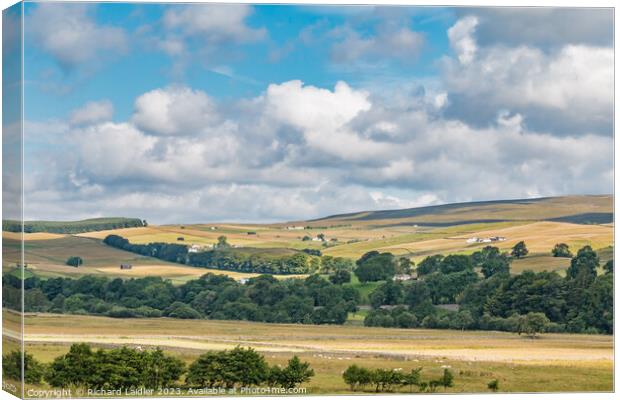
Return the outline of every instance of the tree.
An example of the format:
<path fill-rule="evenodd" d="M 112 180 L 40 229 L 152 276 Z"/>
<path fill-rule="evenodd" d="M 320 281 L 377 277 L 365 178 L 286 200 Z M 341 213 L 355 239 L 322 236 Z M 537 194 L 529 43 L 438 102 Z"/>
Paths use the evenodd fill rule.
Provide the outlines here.
<path fill-rule="evenodd" d="M 486 246 L 478 251 L 474 252 L 471 256 L 472 263 L 476 266 L 480 267 L 485 261 L 499 257 L 501 253 L 498 247 L 492 246 Z"/>
<path fill-rule="evenodd" d="M 409 274 L 413 271 L 412 270 L 415 265 L 409 258 L 405 257 L 400 257 L 398 260 L 397 273 L 404 274 Z"/>
<path fill-rule="evenodd" d="M 430 297 L 430 292 L 427 285 L 424 281 L 416 281 L 406 287 L 405 301 L 412 312 L 416 315 L 417 319 L 421 320 L 433 311 L 433 306 Z"/>
<path fill-rule="evenodd" d="M 360 367 L 355 364 L 348 367 L 343 373 L 343 379 L 350 387 L 352 391 L 356 391 L 361 388 L 367 385 L 371 382 L 371 372 L 367 369 L 363 367 Z"/>
<path fill-rule="evenodd" d="M 524 333 L 531 337 L 535 337 L 537 333 L 545 332 L 550 322 L 544 313 L 536 312 L 529 312 L 525 317 L 521 316 L 519 320 L 519 334 L 523 332 Z"/>
<path fill-rule="evenodd" d="M 96 373 L 97 364 L 95 360 L 95 355 L 89 345 L 82 343 L 72 345 L 69 352 L 54 359 L 50 365 L 46 374 L 45 379 L 52 387 L 66 387 L 71 385 L 80 386 L 88 386 L 88 384 Z"/>
<path fill-rule="evenodd" d="M 588 286 L 593 282 L 597 275 L 596 270 L 600 262 L 597 253 L 589 246 L 585 246 L 578 251 L 576 256 L 571 259 L 571 264 L 566 273 L 568 278 L 574 281 L 578 285 L 582 287 Z"/>
<path fill-rule="evenodd" d="M 83 260 L 81 257 L 77 256 L 72 256 L 67 259 L 66 264 L 67 265 L 74 267 L 76 267 L 76 268 L 82 265 L 83 265 Z"/>
<path fill-rule="evenodd" d="M 46 381 L 53 387 L 81 386 L 86 388 L 115 389 L 125 389 L 142 387 L 154 389 L 167 386 L 175 383 L 185 370 L 183 361 L 171 356 L 167 356 L 159 349 L 152 351 L 139 351 L 135 349 L 125 347 L 108 350 L 100 349 L 94 352 L 87 344 L 73 344 L 68 353 L 58 357 L 51 363 L 45 377 Z"/>
<path fill-rule="evenodd" d="M 288 365 L 282 369 L 277 366 L 271 368 L 270 375 L 270 381 L 284 388 L 293 388 L 302 383 L 309 381 L 314 374 L 314 371 L 307 362 L 301 362 L 299 358 L 296 355 L 288 361 Z"/>
<path fill-rule="evenodd" d="M 495 380 L 491 380 L 487 385 L 488 389 L 494 392 L 497 392 L 499 389 L 499 383 L 498 379 L 493 379 Z"/>
<path fill-rule="evenodd" d="M 244 348 L 237 346 L 232 350 L 223 352 L 223 358 L 224 362 L 221 366 L 225 377 L 224 381 L 226 387 L 232 387 L 237 383 L 247 387 L 255 385 L 259 385 L 268 378 L 268 366 L 263 356 L 251 348 Z"/>
<path fill-rule="evenodd" d="M 231 247 L 229 243 L 227 241 L 227 237 L 222 235 L 218 237 L 217 242 L 214 247 L 214 248 L 219 249 L 226 249 Z"/>
<path fill-rule="evenodd" d="M 419 276 L 427 275 L 437 271 L 443 259 L 443 255 L 432 255 L 434 256 L 429 256 L 422 260 L 417 266 L 416 271 Z"/>
<path fill-rule="evenodd" d="M 169 307 L 165 311 L 166 316 L 171 318 L 188 319 L 201 319 L 201 314 L 188 305 L 181 302 L 175 302 Z"/>
<path fill-rule="evenodd" d="M 422 367 L 412 369 L 410 373 L 409 374 L 405 374 L 402 384 L 404 385 L 408 385 L 411 393 L 413 390 L 413 386 L 420 386 L 420 380 L 421 378 L 420 373 L 422 369 Z"/>
<path fill-rule="evenodd" d="M 38 288 L 34 288 L 36 289 L 26 290 L 24 294 L 24 307 L 26 312 L 44 312 L 48 310 L 50 303 L 46 295 Z"/>
<path fill-rule="evenodd" d="M 222 371 L 220 366 L 221 356 L 221 352 L 211 351 L 201 355 L 190 365 L 185 379 L 187 384 L 212 388 L 222 380 Z"/>
<path fill-rule="evenodd" d="M 203 354 L 189 366 L 186 378 L 186 382 L 191 385 L 211 387 L 222 386 L 227 388 L 231 388 L 238 384 L 245 386 L 258 385 L 267 380 L 269 376 L 269 369 L 264 357 L 251 348 L 245 349 L 237 346 L 234 350 L 212 351 Z"/>
<path fill-rule="evenodd" d="M 466 271 L 467 270 L 472 270 L 473 268 L 470 257 L 463 255 L 449 255 L 442 260 L 439 266 L 439 271 L 444 274 L 448 274 Z"/>
<path fill-rule="evenodd" d="M 143 375 L 144 386 L 152 388 L 161 388 L 168 387 L 177 381 L 185 371 L 185 364 L 183 361 L 171 356 L 166 356 L 161 349 L 158 348 L 151 352 L 147 352 L 145 356 L 145 363 Z"/>
<path fill-rule="evenodd" d="M 529 252 L 524 241 L 519 241 L 512 249 L 511 254 L 512 256 L 517 258 L 521 258 L 527 255 Z"/>
<path fill-rule="evenodd" d="M 485 278 L 489 278 L 492 276 L 499 274 L 509 274 L 510 270 L 510 262 L 508 258 L 500 254 L 499 256 L 485 260 L 482 264 L 481 271 Z"/>
<path fill-rule="evenodd" d="M 374 308 L 378 308 L 382 305 L 393 305 L 402 304 L 403 300 L 403 286 L 400 282 L 396 282 L 389 280 L 381 285 L 371 293 L 370 298 L 371 304 Z"/>
<path fill-rule="evenodd" d="M 469 328 L 473 326 L 475 322 L 470 312 L 465 310 L 466 311 L 459 311 L 453 318 L 451 322 L 451 327 L 454 328 L 464 330 Z"/>
<path fill-rule="evenodd" d="M 609 274 L 613 273 L 613 268 L 614 264 L 613 259 L 610 259 L 604 264 L 603 269 L 605 272 L 605 273 Z"/>
<path fill-rule="evenodd" d="M 22 355 L 20 351 L 14 350 L 7 354 L 2 356 L 2 362 L 3 376 L 18 381 L 22 381 L 21 377 L 22 371 Z M 44 366 L 30 355 L 28 352 L 24 352 L 24 382 L 30 384 L 39 384 L 43 378 L 44 372 Z"/>
<path fill-rule="evenodd" d="M 317 238 L 324 242 L 326 239 L 325 240 L 325 235 L 323 233 L 319 233 L 318 235 L 317 233 Z"/>
<path fill-rule="evenodd" d="M 330 274 L 329 279 L 333 284 L 340 285 L 342 284 L 351 282 L 351 273 L 348 271 L 343 269 L 339 269 L 334 272 L 335 273 Z"/>
<path fill-rule="evenodd" d="M 553 257 L 562 257 L 571 258 L 572 254 L 570 250 L 568 245 L 565 243 L 557 243 L 552 250 L 552 253 Z"/>
<path fill-rule="evenodd" d="M 364 283 L 374 281 L 378 281 L 391 279 L 394 275 L 396 271 L 396 261 L 394 256 L 390 253 L 380 253 L 376 251 L 372 251 L 363 255 L 360 259 L 356 261 L 357 267 L 354 272 L 360 281 Z"/>
<path fill-rule="evenodd" d="M 442 386 L 445 388 L 452 387 L 453 385 L 453 375 L 448 368 L 444 368 L 442 377 L 439 380 L 435 381 L 438 385 Z"/>

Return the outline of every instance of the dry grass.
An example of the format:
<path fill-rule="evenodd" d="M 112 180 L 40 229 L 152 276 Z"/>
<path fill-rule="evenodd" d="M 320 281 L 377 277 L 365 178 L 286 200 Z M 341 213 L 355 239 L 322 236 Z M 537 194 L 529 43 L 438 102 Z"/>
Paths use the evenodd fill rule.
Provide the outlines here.
<path fill-rule="evenodd" d="M 613 244 L 613 227 L 596 225 L 584 225 L 555 222 L 535 222 L 528 224 L 495 229 L 482 229 L 474 232 L 436 239 L 425 240 L 399 244 L 380 248 L 381 251 L 407 252 L 415 257 L 421 258 L 427 255 L 440 253 L 445 254 L 468 252 L 472 252 L 489 244 L 470 244 L 466 243 L 467 238 L 475 236 L 479 237 L 502 236 L 506 237 L 507 241 L 492 243 L 502 250 L 509 251 L 518 241 L 524 241 L 531 253 L 544 253 L 549 254 L 554 245 L 561 242 L 567 243 L 575 253 L 581 247 L 588 244 L 595 248 L 607 247 Z"/>
<path fill-rule="evenodd" d="M 155 319 L 134 319 L 129 325 L 126 320 L 90 316 L 42 315 L 27 315 L 25 321 L 26 341 L 58 343 L 81 341 L 108 344 L 140 344 L 202 350 L 213 348 L 233 347 L 239 344 L 251 346 L 266 352 L 316 352 L 371 356 L 400 357 L 428 356 L 473 361 L 492 361 L 515 362 L 542 361 L 553 363 L 557 361 L 613 360 L 613 340 L 612 336 L 590 335 L 547 334 L 536 340 L 510 333 L 498 332 L 410 329 L 373 328 L 356 326 L 326 326 L 256 323 L 240 321 L 176 320 L 163 318 Z"/>
<path fill-rule="evenodd" d="M 98 271 L 107 275 L 115 275 L 121 277 L 133 277 L 137 278 L 149 276 L 159 276 L 163 278 L 182 279 L 180 278 L 194 279 L 209 273 L 217 275 L 225 275 L 235 279 L 258 277 L 261 274 L 239 272 L 195 267 L 186 266 L 164 265 L 142 265 L 135 266 L 130 270 L 120 270 L 118 266 L 97 268 Z M 306 277 L 308 275 L 273 275 L 279 279 Z"/>
<path fill-rule="evenodd" d="M 121 345 L 148 347 L 159 346 L 189 363 L 205 350 L 230 348 L 236 345 L 251 346 L 264 354 L 269 363 L 282 365 L 294 354 L 309 362 L 317 374 L 306 386 L 309 394 L 332 393 L 349 393 L 349 389 L 344 383 L 340 374 L 352 363 L 371 368 L 401 368 L 407 371 L 421 366 L 424 379 L 433 379 L 440 376 L 443 367 L 449 367 L 455 375 L 455 385 L 449 392 L 487 392 L 486 384 L 493 379 L 500 380 L 500 391 L 609 391 L 613 389 L 613 340 L 612 336 L 546 334 L 537 339 L 528 339 L 514 334 L 498 332 L 465 332 L 441 330 L 371 328 L 350 326 L 321 326 L 254 323 L 237 321 L 199 321 L 160 319 L 121 320 L 102 317 L 60 315 L 26 315 L 25 333 L 27 351 L 43 362 L 49 362 L 67 351 L 71 343 L 87 341 L 98 347 L 109 347 Z M 5 321 L 4 344 L 16 343 L 10 336 L 19 325 L 19 316 L 4 312 Z M 398 389 L 406 393 L 408 388 Z M 12 347 L 4 346 L 6 352 Z"/>
<path fill-rule="evenodd" d="M 57 239 L 65 237 L 67 235 L 42 232 L 38 232 L 34 233 L 23 233 L 23 240 L 27 241 L 34 240 L 44 240 Z M 12 240 L 19 240 L 18 241 L 22 239 L 22 234 L 17 232 L 12 232 L 2 231 L 2 238 Z"/>
<path fill-rule="evenodd" d="M 410 217 L 375 220 L 360 220 L 359 218 L 370 213 L 364 212 L 344 217 L 338 217 L 317 221 L 311 224 L 331 224 L 346 223 L 356 225 L 389 225 L 407 222 L 413 223 L 420 222 L 447 222 L 481 220 L 541 220 L 587 213 L 613 213 L 613 195 L 582 195 L 578 196 L 564 196 L 517 203 L 495 203 L 483 205 L 473 203 L 464 205 L 458 208 L 446 209 L 415 217 Z"/>

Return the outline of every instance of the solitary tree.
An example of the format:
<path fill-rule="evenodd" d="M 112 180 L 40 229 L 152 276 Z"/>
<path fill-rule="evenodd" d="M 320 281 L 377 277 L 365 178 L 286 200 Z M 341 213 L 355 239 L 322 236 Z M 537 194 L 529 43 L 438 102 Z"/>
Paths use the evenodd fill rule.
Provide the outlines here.
<path fill-rule="evenodd" d="M 67 265 L 77 268 L 83 264 L 83 260 L 81 257 L 77 256 L 72 256 L 67 259 L 66 264 Z"/>
<path fill-rule="evenodd" d="M 220 249 L 225 249 L 230 247 L 230 245 L 227 241 L 227 240 L 226 236 L 219 236 L 217 240 L 218 240 L 216 246 L 215 244 L 215 248 Z"/>
<path fill-rule="evenodd" d="M 493 379 L 495 380 L 491 380 L 487 385 L 488 389 L 494 392 L 497 392 L 499 389 L 499 383 L 498 379 Z"/>
<path fill-rule="evenodd" d="M 511 254 L 512 256 L 517 258 L 521 258 L 527 255 L 529 252 L 526 246 L 524 241 L 519 241 L 512 249 Z"/>
<path fill-rule="evenodd" d="M 562 257 L 571 258 L 572 254 L 570 250 L 568 245 L 564 243 L 557 243 L 552 250 L 552 253 L 553 257 Z"/>

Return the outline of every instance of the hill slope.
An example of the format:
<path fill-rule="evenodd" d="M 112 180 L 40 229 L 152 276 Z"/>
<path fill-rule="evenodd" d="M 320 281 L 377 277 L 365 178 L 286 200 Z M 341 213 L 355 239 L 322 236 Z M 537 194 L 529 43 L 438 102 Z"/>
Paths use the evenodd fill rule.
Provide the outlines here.
<path fill-rule="evenodd" d="M 430 226 L 445 226 L 465 224 L 516 221 L 554 221 L 584 224 L 600 224 L 613 222 L 613 195 L 584 195 L 580 196 L 548 197 L 544 198 L 489 201 L 448 204 L 407 209 L 372 211 L 335 215 L 315 220 L 309 221 L 310 224 L 341 223 L 356 223 L 380 225 L 414 224 Z"/>

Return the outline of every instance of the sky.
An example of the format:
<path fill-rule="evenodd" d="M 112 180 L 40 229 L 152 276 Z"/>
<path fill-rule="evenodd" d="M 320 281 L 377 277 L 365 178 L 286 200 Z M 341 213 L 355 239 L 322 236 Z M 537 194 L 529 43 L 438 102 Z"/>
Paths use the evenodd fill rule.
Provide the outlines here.
<path fill-rule="evenodd" d="M 344 212 L 412 207 L 455 202 L 578 194 L 608 194 L 613 192 L 613 15 L 611 9 L 473 8 L 234 5 L 25 3 L 24 34 L 24 169 L 25 219 L 71 220 L 103 216 L 141 217 L 153 223 L 266 222 L 308 219 Z"/>

